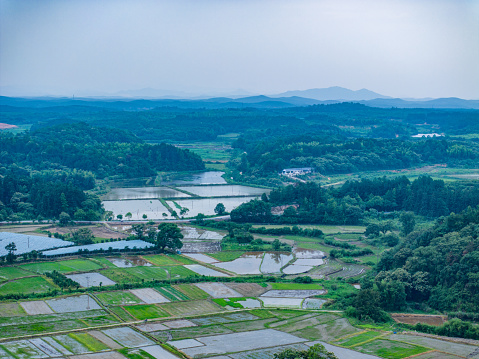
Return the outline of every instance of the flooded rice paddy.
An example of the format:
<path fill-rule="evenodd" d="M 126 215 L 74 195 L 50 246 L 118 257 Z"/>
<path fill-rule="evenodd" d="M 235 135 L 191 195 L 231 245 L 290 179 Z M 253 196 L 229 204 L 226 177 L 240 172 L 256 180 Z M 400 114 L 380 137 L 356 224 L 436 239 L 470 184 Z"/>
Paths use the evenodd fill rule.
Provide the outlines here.
<path fill-rule="evenodd" d="M 132 215 L 132 220 L 143 220 L 143 215 L 147 215 L 147 218 L 151 219 L 172 218 L 168 210 L 159 200 L 154 199 L 152 200 L 129 200 L 107 201 L 102 202 L 104 207 L 106 211 L 112 211 L 115 219 L 117 215 L 122 215 L 125 220 L 125 216 L 129 211 Z M 167 216 L 162 216 L 164 212 Z"/>
<path fill-rule="evenodd" d="M 258 197 L 250 196 L 252 197 L 222 197 L 212 198 L 192 199 L 188 199 L 174 200 L 180 207 L 185 208 L 185 206 L 189 210 L 185 216 L 186 217 L 194 217 L 201 213 L 207 215 L 215 215 L 214 209 L 218 203 L 223 203 L 225 207 L 227 212 L 229 212 L 237 207 L 243 203 L 247 202 Z M 173 201 L 167 201 L 168 205 L 172 208 L 178 211 Z"/>
<path fill-rule="evenodd" d="M 139 187 L 135 188 L 115 188 L 101 198 L 106 201 L 123 200 L 141 199 L 162 198 L 189 197 L 189 195 L 173 189 L 166 187 Z"/>
<path fill-rule="evenodd" d="M 225 172 L 213 171 L 209 171 L 205 172 L 188 174 L 180 174 L 166 175 L 161 177 L 160 181 L 162 185 L 197 185 L 220 184 L 225 184 L 227 183 L 222 176 Z"/>
<path fill-rule="evenodd" d="M 260 196 L 264 193 L 268 194 L 272 190 L 266 189 L 246 186 L 238 185 L 226 185 L 222 186 L 202 186 L 180 187 L 177 188 L 181 190 L 187 191 L 201 197 L 214 197 L 237 196 L 254 196 L 258 195 Z"/>
<path fill-rule="evenodd" d="M 124 257 L 109 257 L 107 258 L 111 263 L 117 267 L 122 268 L 127 268 L 139 266 L 151 266 L 153 265 L 149 262 L 140 257 L 136 256 L 126 256 Z"/>

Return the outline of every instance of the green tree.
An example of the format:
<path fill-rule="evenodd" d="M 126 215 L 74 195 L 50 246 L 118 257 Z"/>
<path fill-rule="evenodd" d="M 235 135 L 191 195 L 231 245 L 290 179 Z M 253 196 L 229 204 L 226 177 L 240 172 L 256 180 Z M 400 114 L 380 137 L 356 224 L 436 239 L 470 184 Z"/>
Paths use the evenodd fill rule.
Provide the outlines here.
<path fill-rule="evenodd" d="M 132 217 L 132 213 L 131 212 L 127 212 L 125 215 L 126 218 L 130 220 Z"/>
<path fill-rule="evenodd" d="M 334 353 L 327 351 L 325 347 L 321 344 L 315 344 L 307 350 L 297 350 L 288 348 L 283 351 L 279 353 L 274 354 L 274 359 L 337 359 Z"/>
<path fill-rule="evenodd" d="M 164 252 L 166 248 L 171 249 L 169 250 L 175 251 L 182 248 L 183 244 L 181 240 L 183 236 L 180 229 L 176 224 L 172 223 L 161 223 L 158 227 L 158 231 L 155 237 L 155 243 L 158 249 L 162 252 Z"/>
<path fill-rule="evenodd" d="M 147 215 L 145 214 L 143 214 L 142 217 L 145 221 L 147 219 Z"/>
<path fill-rule="evenodd" d="M 402 229 L 401 231 L 404 236 L 406 236 L 414 230 L 416 224 L 415 217 L 413 212 L 404 212 L 406 213 L 402 213 L 399 219 L 402 225 Z"/>
<path fill-rule="evenodd" d="M 218 203 L 215 208 L 214 211 L 215 213 L 219 215 L 223 215 L 226 211 L 226 209 L 223 203 Z"/>
<path fill-rule="evenodd" d="M 61 212 L 68 212 L 69 208 L 68 202 L 66 197 L 65 193 L 62 192 L 60 196 L 61 208 Z"/>
<path fill-rule="evenodd" d="M 272 247 L 274 251 L 279 251 L 281 247 L 281 241 L 280 243 L 279 239 L 275 239 L 272 243 Z"/>
<path fill-rule="evenodd" d="M 118 214 L 117 217 L 118 220 L 122 220 L 123 216 L 124 215 Z"/>
<path fill-rule="evenodd" d="M 13 241 L 5 246 L 5 248 L 8 252 L 7 256 L 6 258 L 8 263 L 13 263 L 16 258 L 15 251 L 17 250 L 16 245 Z"/>
<path fill-rule="evenodd" d="M 71 232 L 71 240 L 77 244 L 80 245 L 92 244 L 94 239 L 95 238 L 91 229 L 89 228 L 81 228 L 79 229 Z"/>
<path fill-rule="evenodd" d="M 64 226 L 69 224 L 71 222 L 71 218 L 69 214 L 65 212 L 61 212 L 59 216 L 59 221 L 60 225 Z"/>

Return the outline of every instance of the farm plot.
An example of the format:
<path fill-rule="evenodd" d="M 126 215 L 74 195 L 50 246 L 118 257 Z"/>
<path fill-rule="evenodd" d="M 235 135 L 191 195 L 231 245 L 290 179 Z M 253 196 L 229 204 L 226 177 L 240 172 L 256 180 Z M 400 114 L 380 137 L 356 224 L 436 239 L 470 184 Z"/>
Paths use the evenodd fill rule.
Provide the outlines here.
<path fill-rule="evenodd" d="M 54 313 L 52 309 L 43 301 L 26 301 L 28 302 L 24 302 L 20 303 L 20 304 L 27 314 L 31 315 L 52 314 Z"/>
<path fill-rule="evenodd" d="M 431 350 L 428 348 L 422 347 L 417 345 L 409 344 L 401 342 L 382 339 L 378 339 L 358 345 L 354 349 L 366 354 L 371 354 L 379 356 L 385 358 L 404 358 L 426 352 Z"/>
<path fill-rule="evenodd" d="M 109 349 L 109 347 L 88 333 L 83 332 L 79 332 L 77 333 L 70 333 L 69 336 L 81 343 L 91 351 L 95 352 Z"/>
<path fill-rule="evenodd" d="M 193 264 L 191 265 L 185 265 L 184 267 L 200 275 L 204 276 L 221 277 L 226 277 L 230 275 L 212 269 L 198 264 Z"/>
<path fill-rule="evenodd" d="M 260 267 L 260 271 L 265 274 L 280 273 L 282 267 L 286 265 L 289 261 L 293 259 L 293 254 L 265 253 Z"/>
<path fill-rule="evenodd" d="M 197 300 L 199 301 L 180 302 L 176 302 L 161 304 L 160 307 L 170 313 L 174 316 L 185 317 L 185 316 L 198 315 L 218 312 L 223 310 L 222 308 L 209 301 L 205 300 Z"/>
<path fill-rule="evenodd" d="M 201 354 L 212 354 L 229 353 L 268 347 L 274 347 L 283 345 L 299 343 L 305 340 L 290 334 L 281 332 L 271 329 L 264 329 L 262 330 L 228 334 L 217 336 L 202 337 L 198 340 L 205 344 L 205 345 L 201 347 L 191 348 L 182 350 L 188 355 L 193 356 Z"/>
<path fill-rule="evenodd" d="M 245 321 L 250 321 L 259 319 L 258 317 L 250 313 L 246 312 L 240 312 L 236 313 L 230 313 L 212 316 L 201 318 L 195 318 L 190 320 L 197 325 L 203 325 L 219 324 L 236 322 Z"/>
<path fill-rule="evenodd" d="M 262 261 L 263 253 L 256 253 L 254 254 L 244 254 L 240 257 L 232 261 L 213 264 L 214 266 L 239 274 L 261 274 L 260 267 Z"/>
<path fill-rule="evenodd" d="M 169 328 L 163 324 L 159 323 L 146 323 L 144 324 L 136 325 L 136 328 L 144 332 L 152 332 L 168 330 Z"/>
<path fill-rule="evenodd" d="M 88 326 L 81 321 L 77 319 L 73 320 L 62 320 L 58 322 L 49 321 L 27 324 L 15 325 L 3 326 L 1 331 L 0 336 L 4 338 L 12 338 L 24 336 L 35 335 L 54 332 L 59 331 L 67 331 L 77 329 L 85 328 Z"/>
<path fill-rule="evenodd" d="M 305 309 L 320 309 L 324 303 L 325 304 L 327 301 L 328 300 L 313 298 L 307 298 L 303 301 L 302 306 L 302 308 Z"/>
<path fill-rule="evenodd" d="M 16 267 L 1 267 L 0 270 L 0 282 L 29 276 L 33 276 L 34 274 L 23 269 Z"/>
<path fill-rule="evenodd" d="M 17 303 L 11 302 L 3 302 L 5 303 L 0 303 L 0 318 L 4 317 L 8 317 L 23 316 L 26 314 L 24 309 Z"/>
<path fill-rule="evenodd" d="M 250 297 L 257 297 L 261 295 L 267 291 L 267 289 L 255 283 L 236 283 L 232 282 L 230 283 L 225 283 L 225 285 L 237 292 L 241 294 L 241 296 Z"/>
<path fill-rule="evenodd" d="M 127 268 L 135 266 L 128 260 L 124 258 L 118 257 L 109 257 L 111 258 L 107 258 L 109 262 L 111 262 L 115 267 L 122 268 Z"/>
<path fill-rule="evenodd" d="M 392 334 L 387 337 L 387 339 L 399 341 L 439 350 L 439 351 L 466 357 L 475 351 L 479 347 L 470 345 L 445 341 L 440 340 L 432 338 L 403 334 Z"/>
<path fill-rule="evenodd" d="M 113 292 L 104 292 L 96 294 L 96 296 L 100 301 L 106 305 L 118 305 L 133 304 L 137 304 L 142 303 L 140 299 L 131 293 L 127 291 L 115 291 Z"/>
<path fill-rule="evenodd" d="M 139 282 L 143 280 L 147 281 L 156 280 L 165 280 L 169 277 L 173 280 L 178 278 L 182 278 L 195 275 L 195 273 L 182 266 L 172 266 L 170 267 L 136 267 L 121 269 L 108 269 L 101 272 L 103 274 L 115 282 L 120 283 L 124 283 Z"/>
<path fill-rule="evenodd" d="M 191 254 L 186 254 L 186 256 L 198 261 L 210 264 L 218 262 L 218 260 L 207 255 L 200 253 L 189 253 Z"/>
<path fill-rule="evenodd" d="M 322 324 L 322 323 L 327 322 L 331 320 L 337 319 L 337 316 L 321 315 L 305 315 L 302 316 L 274 323 L 270 325 L 271 328 L 275 328 L 282 331 L 290 333 L 309 327 Z"/>
<path fill-rule="evenodd" d="M 329 351 L 334 353 L 338 358 L 345 359 L 378 359 L 378 357 L 374 355 L 364 354 L 353 350 L 335 346 L 318 340 L 316 341 L 304 343 L 310 347 L 318 343 L 322 345 Z"/>
<path fill-rule="evenodd" d="M 183 242 L 183 246 L 181 250 L 183 254 L 190 253 L 207 253 L 211 254 L 212 253 L 221 251 L 221 242 L 203 241 L 196 240 L 194 241 L 185 241 Z"/>
<path fill-rule="evenodd" d="M 56 335 L 58 336 L 53 336 L 52 339 L 56 342 L 60 344 L 73 354 L 81 354 L 90 353 L 91 351 L 84 345 L 69 335 Z"/>
<path fill-rule="evenodd" d="M 263 297 L 286 298 L 305 298 L 313 296 L 325 294 L 325 290 L 271 290 L 261 295 L 261 300 Z"/>
<path fill-rule="evenodd" d="M 342 271 L 334 273 L 333 273 L 327 276 L 330 278 L 339 278 L 337 277 L 348 278 L 353 277 L 362 274 L 368 268 L 365 266 L 354 264 L 350 264 L 344 263 L 346 264 L 342 264 Z"/>
<path fill-rule="evenodd" d="M 297 259 L 293 264 L 294 265 L 314 266 L 319 266 L 325 263 L 323 259 L 304 258 L 299 258 L 301 259 Z"/>
<path fill-rule="evenodd" d="M 126 347 L 141 347 L 156 344 L 146 337 L 130 328 L 126 327 L 121 328 L 115 328 L 103 330 L 104 335 L 105 334 L 120 344 Z"/>
<path fill-rule="evenodd" d="M 203 336 L 207 336 L 221 334 L 225 334 L 232 333 L 231 330 L 221 325 L 211 325 L 204 327 L 194 327 L 178 329 L 171 329 L 168 333 L 164 332 L 159 332 L 154 334 L 156 338 L 162 341 L 167 341 L 170 337 L 169 334 L 175 340 L 198 338 Z"/>
<path fill-rule="evenodd" d="M 194 300 L 206 299 L 209 298 L 209 294 L 192 284 L 180 284 L 172 287 L 176 289 L 186 295 L 189 299 Z"/>
<path fill-rule="evenodd" d="M 168 359 L 177 359 L 177 356 L 174 355 L 164 349 L 159 345 L 151 345 L 153 346 L 142 347 L 141 349 L 150 355 L 155 358 Z"/>
<path fill-rule="evenodd" d="M 45 353 L 50 357 L 57 357 L 62 356 L 63 353 L 59 351 L 54 347 L 40 338 L 34 338 L 29 340 L 30 342 Z"/>
<path fill-rule="evenodd" d="M 87 272 L 92 270 L 96 270 L 102 268 L 102 266 L 89 260 L 79 259 L 75 259 L 73 260 L 69 260 L 54 262 L 41 262 L 25 264 L 19 267 L 23 269 L 41 274 L 55 270 L 61 273 L 76 272 L 80 271 Z"/>
<path fill-rule="evenodd" d="M 130 290 L 131 293 L 142 300 L 145 303 L 149 304 L 162 303 L 169 302 L 169 300 L 164 297 L 159 293 L 153 289 L 151 288 L 143 288 L 139 289 L 134 289 Z"/>
<path fill-rule="evenodd" d="M 209 231 L 205 231 L 200 235 L 199 239 L 202 240 L 223 240 L 221 239 L 225 236 L 224 235 L 217 232 Z"/>
<path fill-rule="evenodd" d="M 308 346 L 301 344 L 291 344 L 293 345 L 288 345 L 269 348 L 264 349 L 260 349 L 231 354 L 228 357 L 233 359 L 252 359 L 250 358 L 259 359 L 266 359 L 273 358 L 275 354 L 279 353 L 287 349 L 298 350 L 307 350 Z M 223 357 L 226 359 L 227 357 Z"/>
<path fill-rule="evenodd" d="M 184 339 L 180 340 L 172 341 L 168 342 L 168 343 L 176 348 L 182 350 L 180 349 L 190 348 L 194 347 L 203 346 L 204 344 L 194 339 Z"/>
<path fill-rule="evenodd" d="M 224 283 L 208 282 L 203 282 L 201 283 L 195 283 L 196 286 L 210 295 L 215 298 L 224 298 L 241 297 L 241 294 L 228 287 Z"/>
<path fill-rule="evenodd" d="M 232 261 L 242 256 L 245 252 L 241 251 L 220 251 L 222 252 L 208 253 L 208 256 L 212 257 L 218 261 L 225 262 Z"/>
<path fill-rule="evenodd" d="M 170 266 L 179 265 L 183 264 L 179 262 L 169 256 L 163 255 L 146 255 L 148 256 L 144 256 L 144 259 L 151 263 L 152 263 L 156 266 Z"/>
<path fill-rule="evenodd" d="M 282 272 L 289 275 L 305 273 L 309 271 L 315 267 L 308 265 L 298 265 L 292 264 L 282 269 Z"/>
<path fill-rule="evenodd" d="M 135 248 L 140 249 L 153 247 L 154 245 L 150 243 L 140 240 L 122 240 L 122 241 L 99 243 L 97 243 L 79 246 L 74 246 L 52 250 L 45 251 L 42 253 L 46 256 L 50 256 L 76 253 L 80 251 L 89 251 L 89 252 L 101 250 L 107 251 L 111 248 L 113 250 L 119 250 L 127 248 Z"/>
<path fill-rule="evenodd" d="M 179 319 L 181 320 L 174 320 L 162 323 L 169 328 L 173 328 L 174 329 L 190 327 L 196 326 L 196 324 L 189 320 L 183 319 Z"/>
<path fill-rule="evenodd" d="M 94 273 L 75 274 L 65 276 L 80 284 L 80 286 L 87 288 L 95 286 L 104 286 L 115 285 L 116 283 L 103 275 L 102 274 L 93 272 Z"/>
<path fill-rule="evenodd" d="M 420 323 L 437 326 L 442 325 L 446 320 L 445 316 L 433 315 L 420 315 L 408 314 L 396 313 L 391 315 L 393 319 L 397 322 L 401 323 L 405 323 L 414 325 Z"/>
<path fill-rule="evenodd" d="M 130 315 L 138 319 L 138 320 L 151 319 L 166 317 L 170 316 L 166 311 L 158 307 L 153 304 L 147 304 L 143 305 L 139 304 L 141 305 L 136 305 L 126 306 L 122 308 L 127 311 Z"/>
<path fill-rule="evenodd" d="M 264 307 L 276 307 L 297 308 L 301 308 L 303 300 L 303 298 L 284 298 L 266 297 L 262 297 L 260 298 L 263 303 Z"/>
<path fill-rule="evenodd" d="M 326 341 L 330 341 L 348 335 L 356 333 L 362 331 L 352 326 L 346 318 L 341 318 L 336 320 L 327 322 L 328 323 L 306 328 L 293 333 L 305 338 L 312 340 L 320 339 Z"/>
<path fill-rule="evenodd" d="M 58 288 L 43 277 L 32 277 L 30 278 L 23 278 L 10 282 L 8 282 L 0 286 L 0 295 L 15 294 L 21 293 L 25 294 L 34 293 L 42 293 L 47 292 L 51 290 L 57 289 Z"/>
<path fill-rule="evenodd" d="M 70 246 L 74 244 L 73 242 L 65 241 L 60 239 L 34 235 L 28 235 L 16 233 L 4 232 L 0 232 L 0 256 L 5 256 L 9 253 L 5 248 L 11 242 L 15 243 L 17 249 L 15 254 L 18 255 L 31 252 L 31 251 L 35 250 L 39 252 L 52 248 L 58 248 L 63 247 Z"/>
<path fill-rule="evenodd" d="M 60 313 L 74 312 L 94 310 L 97 309 L 102 309 L 95 300 L 89 297 L 89 295 L 81 295 L 79 296 L 75 296 L 63 298 L 46 300 L 46 302 L 55 312 Z"/>
<path fill-rule="evenodd" d="M 2 344 L 2 345 L 7 351 L 11 353 L 17 358 L 21 359 L 26 358 L 24 359 L 33 358 L 49 358 L 49 356 L 43 352 L 28 340 L 18 340 L 20 341 L 15 341 Z"/>
<path fill-rule="evenodd" d="M 265 329 L 267 324 L 271 323 L 277 320 L 277 318 L 270 318 L 266 319 L 253 320 L 249 321 L 237 322 L 223 324 L 225 327 L 236 332 L 252 331 L 256 330 Z"/>
<path fill-rule="evenodd" d="M 377 332 L 371 331 L 367 331 L 351 337 L 347 337 L 346 339 L 341 339 L 337 341 L 334 342 L 338 344 L 342 346 L 349 347 L 360 344 L 378 337 L 382 334 Z"/>
<path fill-rule="evenodd" d="M 189 298 L 183 293 L 173 287 L 167 286 L 169 287 L 155 287 L 156 290 L 166 298 L 170 300 L 171 301 L 176 301 L 189 300 Z"/>

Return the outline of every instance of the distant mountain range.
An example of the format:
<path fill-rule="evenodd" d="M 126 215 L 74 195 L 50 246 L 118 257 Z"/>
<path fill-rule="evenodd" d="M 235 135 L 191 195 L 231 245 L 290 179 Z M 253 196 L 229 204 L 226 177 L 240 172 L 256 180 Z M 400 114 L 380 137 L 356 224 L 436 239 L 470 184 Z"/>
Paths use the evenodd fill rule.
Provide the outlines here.
<path fill-rule="evenodd" d="M 291 96 L 314 99 L 321 101 L 335 100 L 340 101 L 354 101 L 371 100 L 380 98 L 383 99 L 387 99 L 391 98 L 366 89 L 362 89 L 356 91 L 341 87 L 335 86 L 336 87 L 323 88 L 319 88 L 304 90 L 289 91 L 276 95 L 270 97 L 293 97 Z"/>
<path fill-rule="evenodd" d="M 185 97 L 181 97 L 182 93 L 177 93 L 178 97 L 171 95 L 167 97 L 167 91 L 150 89 L 144 89 L 136 91 L 125 91 L 114 96 L 110 97 L 63 98 L 59 97 L 38 97 L 28 98 L 0 96 L 0 105 L 3 111 L 15 111 L 15 108 L 40 108 L 76 106 L 78 111 L 89 108 L 94 107 L 116 110 L 144 110 L 167 107 L 190 108 L 245 108 L 249 107 L 270 109 L 317 105 L 324 105 L 343 102 L 354 102 L 373 107 L 388 108 L 392 107 L 403 108 L 469 109 L 479 109 L 479 100 L 466 100 L 458 98 L 420 99 L 404 99 L 388 97 L 366 89 L 355 91 L 340 87 L 330 87 L 296 91 L 290 91 L 275 95 L 266 96 L 262 95 L 243 97 L 236 97 L 243 91 L 239 89 L 236 94 L 231 93 L 223 97 L 208 97 L 187 98 L 189 94 L 183 93 Z M 134 95 L 126 98 L 120 94 L 127 95 Z M 163 96 L 154 98 L 154 94 Z"/>

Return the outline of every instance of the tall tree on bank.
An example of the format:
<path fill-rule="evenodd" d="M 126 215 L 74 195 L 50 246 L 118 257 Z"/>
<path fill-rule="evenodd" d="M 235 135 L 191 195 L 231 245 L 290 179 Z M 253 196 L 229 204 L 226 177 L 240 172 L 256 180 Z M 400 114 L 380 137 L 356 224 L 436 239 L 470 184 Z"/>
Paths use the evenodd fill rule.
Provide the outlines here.
<path fill-rule="evenodd" d="M 183 239 L 183 234 L 182 236 L 181 231 L 177 225 L 172 223 L 161 223 L 158 227 L 158 231 L 154 237 L 154 241 L 156 246 L 159 250 L 159 251 L 164 252 L 166 248 L 175 251 L 182 248 L 183 246 L 181 239 Z"/>

